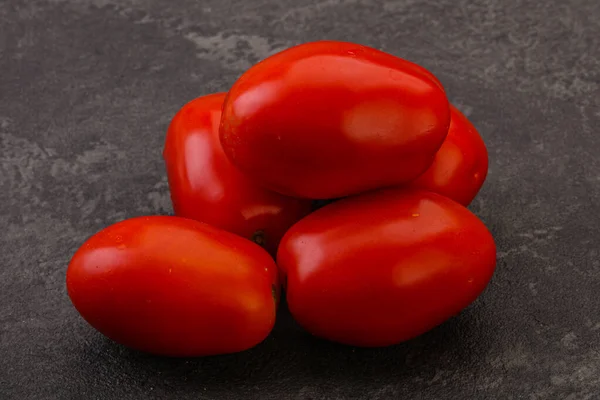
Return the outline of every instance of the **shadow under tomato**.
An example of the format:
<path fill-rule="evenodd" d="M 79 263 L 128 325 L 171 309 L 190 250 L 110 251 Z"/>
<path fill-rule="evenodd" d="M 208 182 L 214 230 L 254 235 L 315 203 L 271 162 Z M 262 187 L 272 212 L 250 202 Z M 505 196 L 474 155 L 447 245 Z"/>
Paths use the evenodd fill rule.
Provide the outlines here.
<path fill-rule="evenodd" d="M 293 392 L 301 391 L 303 387 L 323 384 L 341 387 L 359 382 L 374 384 L 398 383 L 404 380 L 414 381 L 415 378 L 429 380 L 433 378 L 439 366 L 480 364 L 494 344 L 498 330 L 492 317 L 478 318 L 486 309 L 478 302 L 456 317 L 416 339 L 392 347 L 369 349 L 342 345 L 315 338 L 301 329 L 295 322 L 282 302 L 276 326 L 271 334 L 263 343 L 247 351 L 235 354 L 197 358 L 166 358 L 141 353 L 116 344 L 97 334 L 97 339 L 85 351 L 95 353 L 96 362 L 83 364 L 82 368 L 92 369 L 86 373 L 104 374 L 107 380 L 112 380 L 109 375 L 124 377 L 133 388 L 142 385 L 166 392 L 196 392 L 219 398 L 227 393 L 231 394 L 235 385 L 235 393 L 246 393 L 250 398 L 265 389 L 284 388 Z"/>
<path fill-rule="evenodd" d="M 338 200 L 340 199 L 326 199 L 324 200 L 313 200 L 311 206 L 312 211 L 315 211 L 321 208 Z"/>

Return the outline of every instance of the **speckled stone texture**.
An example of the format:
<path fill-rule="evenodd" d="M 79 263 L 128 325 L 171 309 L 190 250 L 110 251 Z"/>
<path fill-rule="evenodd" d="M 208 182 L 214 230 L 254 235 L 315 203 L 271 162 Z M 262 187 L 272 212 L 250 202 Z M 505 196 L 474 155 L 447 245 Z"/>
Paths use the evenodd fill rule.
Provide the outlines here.
<path fill-rule="evenodd" d="M 0 400 L 57 399 L 435 399 L 600 399 L 600 138 L 600 2 L 596 0 L 398 0 L 203 0 L 2 0 L 0 10 Z M 440 77 L 452 101 L 472 119 L 490 148 L 490 173 L 484 188 L 471 207 L 486 223 L 498 241 L 498 269 L 490 287 L 478 301 L 459 316 L 411 342 L 380 350 L 353 349 L 313 339 L 299 328 L 285 311 L 281 313 L 273 334 L 259 347 L 242 354 L 195 360 L 162 359 L 130 351 L 103 338 L 78 316 L 65 293 L 65 271 L 70 256 L 88 236 L 110 223 L 136 215 L 172 212 L 160 153 L 169 118 L 186 102 L 205 93 L 226 90 L 247 66 L 292 44 L 316 39 L 341 39 L 373 46 L 420 63 Z"/>

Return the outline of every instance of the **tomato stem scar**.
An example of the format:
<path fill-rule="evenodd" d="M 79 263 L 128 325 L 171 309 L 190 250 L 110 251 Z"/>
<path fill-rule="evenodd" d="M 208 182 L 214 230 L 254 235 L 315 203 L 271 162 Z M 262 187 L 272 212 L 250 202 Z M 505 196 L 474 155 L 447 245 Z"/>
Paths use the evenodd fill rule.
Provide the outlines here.
<path fill-rule="evenodd" d="M 265 235 L 263 230 L 257 230 L 252 236 L 251 240 L 262 247 L 264 247 L 265 241 Z"/>

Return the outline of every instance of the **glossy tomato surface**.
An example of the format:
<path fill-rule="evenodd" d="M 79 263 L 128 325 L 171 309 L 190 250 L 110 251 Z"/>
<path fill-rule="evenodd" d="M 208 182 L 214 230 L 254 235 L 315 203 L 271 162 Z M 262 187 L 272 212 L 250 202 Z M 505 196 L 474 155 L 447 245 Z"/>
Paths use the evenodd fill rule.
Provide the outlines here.
<path fill-rule="evenodd" d="M 281 237 L 290 226 L 310 211 L 310 202 L 284 196 L 263 188 L 242 175 L 230 162 L 225 155 L 220 143 L 218 130 L 225 93 L 218 93 L 195 99 L 181 108 L 172 120 L 167 132 L 163 156 L 165 162 L 173 207 L 176 215 L 202 221 L 250 239 L 260 244 L 274 255 Z"/>
<path fill-rule="evenodd" d="M 201 356 L 236 352 L 251 348 L 266 338 L 275 324 L 277 267 L 267 252 L 254 243 L 233 234 L 194 220 L 168 216 L 134 217 L 112 225 L 88 239 L 74 254 L 67 271 L 67 289 L 73 305 L 87 322 L 110 339 L 135 349 L 156 354 L 171 356 Z"/>
<path fill-rule="evenodd" d="M 466 206 L 470 204 L 481 188 L 487 176 L 488 170 L 488 153 L 484 142 L 474 125 L 455 107 L 451 105 L 451 121 L 447 137 L 436 155 L 432 165 L 419 177 L 410 183 L 410 186 L 436 192 L 452 199 Z"/>
<path fill-rule="evenodd" d="M 345 42 L 323 41 L 299 45 L 274 55 L 253 66 L 238 79 L 229 92 L 224 105 L 220 131 L 221 143 L 229 159 L 248 176 L 271 189 L 291 196 L 318 199 L 341 197 L 372 189 L 404 183 L 417 177 L 427 169 L 446 136 L 450 120 L 449 105 L 442 85 L 431 73 L 416 64 L 369 47 Z"/>
<path fill-rule="evenodd" d="M 440 324 L 466 307 L 478 297 L 492 277 L 496 261 L 495 243 L 489 231 L 477 217 L 458 203 L 435 193 L 410 189 L 387 189 L 341 200 L 320 209 L 294 225 L 283 238 L 278 255 L 279 266 L 287 272 L 287 303 L 292 314 L 299 324 L 316 336 L 345 344 L 370 347 L 392 345 L 417 336 Z"/>

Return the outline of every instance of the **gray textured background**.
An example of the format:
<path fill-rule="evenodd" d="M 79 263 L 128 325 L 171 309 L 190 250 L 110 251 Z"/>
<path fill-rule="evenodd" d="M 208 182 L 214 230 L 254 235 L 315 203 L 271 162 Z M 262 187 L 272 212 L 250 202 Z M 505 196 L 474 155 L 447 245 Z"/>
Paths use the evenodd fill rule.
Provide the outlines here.
<path fill-rule="evenodd" d="M 183 399 L 565 399 L 597 399 L 600 395 L 600 173 L 598 128 L 600 124 L 600 2 L 596 0 L 539 1 L 515 0 L 413 0 L 391 1 L 357 0 L 212 0 L 208 1 L 110 0 L 1 0 L 0 13 L 0 399 Z M 486 184 L 471 208 L 486 222 L 498 241 L 498 270 L 488 290 L 474 305 L 456 318 L 416 340 L 389 349 L 373 350 L 350 349 L 312 339 L 296 326 L 287 313 L 282 313 L 272 336 L 256 349 L 237 355 L 196 360 L 166 360 L 135 353 L 107 341 L 83 322 L 70 305 L 64 286 L 65 270 L 70 256 L 86 237 L 112 222 L 134 215 L 171 212 L 160 152 L 169 118 L 188 100 L 213 91 L 224 90 L 252 63 L 289 45 L 315 39 L 343 39 L 377 47 L 421 64 L 439 76 L 451 98 L 477 125 L 490 149 L 490 173 Z"/>

